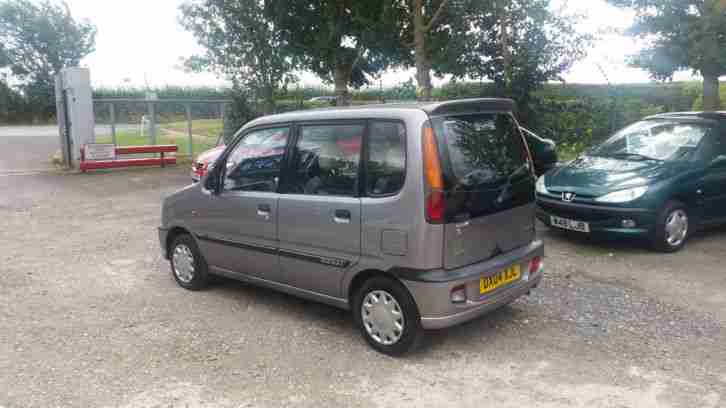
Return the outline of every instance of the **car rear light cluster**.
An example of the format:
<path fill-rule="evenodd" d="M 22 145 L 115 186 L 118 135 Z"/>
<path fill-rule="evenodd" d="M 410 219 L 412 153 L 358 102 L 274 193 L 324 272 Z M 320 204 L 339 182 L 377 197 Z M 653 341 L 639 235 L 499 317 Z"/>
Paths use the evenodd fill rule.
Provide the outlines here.
<path fill-rule="evenodd" d="M 204 176 L 206 173 L 208 169 L 208 162 L 195 162 L 193 166 L 194 166 L 194 171 L 200 176 Z"/>
<path fill-rule="evenodd" d="M 543 263 L 541 257 L 537 256 L 530 261 L 529 268 L 529 274 L 532 275 L 539 273 L 543 268 Z"/>
<path fill-rule="evenodd" d="M 426 220 L 430 223 L 435 224 L 439 224 L 444 222 L 445 203 L 444 194 L 444 185 L 439 153 L 434 132 L 429 121 L 423 127 L 422 131 L 423 159 L 425 180 L 427 187 L 427 193 L 425 199 Z"/>

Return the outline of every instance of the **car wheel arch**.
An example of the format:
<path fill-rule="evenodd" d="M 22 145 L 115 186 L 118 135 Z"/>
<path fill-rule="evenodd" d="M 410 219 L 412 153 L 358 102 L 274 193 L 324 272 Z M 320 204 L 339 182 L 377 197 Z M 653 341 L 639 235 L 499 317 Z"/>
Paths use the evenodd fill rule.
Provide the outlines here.
<path fill-rule="evenodd" d="M 167 254 L 171 254 L 172 249 L 171 246 L 176 238 L 181 235 L 188 234 L 192 236 L 196 242 L 196 238 L 188 230 L 184 228 L 179 226 L 175 226 L 170 229 L 167 235 L 165 244 L 166 246 Z"/>
<path fill-rule="evenodd" d="M 389 273 L 376 269 L 365 269 L 355 274 L 349 282 L 343 293 L 346 293 L 349 304 L 352 307 L 353 298 L 358 290 L 363 286 L 365 282 L 377 276 L 381 276 L 393 279 L 398 281 L 395 276 Z"/>

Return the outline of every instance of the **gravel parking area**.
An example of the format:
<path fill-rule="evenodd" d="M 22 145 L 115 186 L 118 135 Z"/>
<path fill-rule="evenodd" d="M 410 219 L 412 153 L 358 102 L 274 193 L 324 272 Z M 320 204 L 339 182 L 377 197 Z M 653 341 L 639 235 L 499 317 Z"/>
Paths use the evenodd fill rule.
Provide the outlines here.
<path fill-rule="evenodd" d="M 680 254 L 655 254 L 636 242 L 598 242 L 542 229 L 547 251 L 545 283 L 531 295 L 478 320 L 445 331 L 429 333 L 421 350 L 397 360 L 373 352 L 360 337 L 346 312 L 222 278 L 205 291 L 189 292 L 177 287 L 166 262 L 160 257 L 156 233 L 162 197 L 190 182 L 186 167 L 77 174 L 50 173 L 0 176 L 0 407 L 15 407 L 391 407 L 724 407 L 726 398 L 726 227 L 696 236 Z"/>

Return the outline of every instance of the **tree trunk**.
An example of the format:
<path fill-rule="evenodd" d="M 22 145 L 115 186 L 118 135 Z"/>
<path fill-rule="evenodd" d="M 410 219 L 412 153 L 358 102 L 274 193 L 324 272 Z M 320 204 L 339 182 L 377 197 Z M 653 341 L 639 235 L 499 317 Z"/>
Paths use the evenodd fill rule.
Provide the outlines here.
<path fill-rule="evenodd" d="M 350 95 L 348 91 L 348 85 L 351 79 L 352 67 L 340 64 L 335 68 L 334 77 L 336 100 L 336 106 L 348 106 L 351 104 Z"/>
<path fill-rule="evenodd" d="M 430 101 L 432 98 L 432 86 L 430 74 L 429 64 L 427 60 L 425 42 L 426 27 L 424 22 L 423 9 L 423 0 L 415 0 L 414 5 L 414 38 L 415 56 L 416 76 L 419 90 L 418 95 L 418 99 L 422 101 Z"/>
<path fill-rule="evenodd" d="M 509 30 L 509 19 L 506 7 L 503 3 L 498 10 L 500 14 L 500 45 L 502 53 L 503 74 L 504 80 L 504 92 L 509 93 L 512 81 L 512 55 L 510 46 L 511 44 L 511 40 Z"/>
<path fill-rule="evenodd" d="M 703 111 L 716 111 L 720 109 L 719 79 L 718 74 L 702 72 L 703 78 Z"/>
<path fill-rule="evenodd" d="M 274 88 L 268 85 L 264 87 L 263 92 L 263 101 L 264 106 L 263 108 L 265 115 L 275 114 L 275 103 Z"/>

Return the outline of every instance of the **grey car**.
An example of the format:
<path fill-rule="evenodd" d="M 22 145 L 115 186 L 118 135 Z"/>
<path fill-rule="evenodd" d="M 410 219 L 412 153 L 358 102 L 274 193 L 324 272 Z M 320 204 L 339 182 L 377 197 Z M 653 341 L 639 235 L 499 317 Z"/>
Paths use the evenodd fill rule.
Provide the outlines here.
<path fill-rule="evenodd" d="M 202 289 L 211 275 L 222 275 L 350 310 L 366 342 L 379 351 L 394 356 L 412 349 L 426 329 L 439 329 L 468 321 L 524 295 L 539 284 L 543 275 L 543 244 L 535 236 L 535 203 L 533 162 L 513 114 L 513 101 L 504 99 L 470 99 L 445 102 L 383 105 L 303 111 L 258 118 L 244 126 L 201 182 L 183 189 L 164 199 L 159 237 L 163 255 L 170 260 L 173 275 L 180 286 L 192 290 Z"/>

